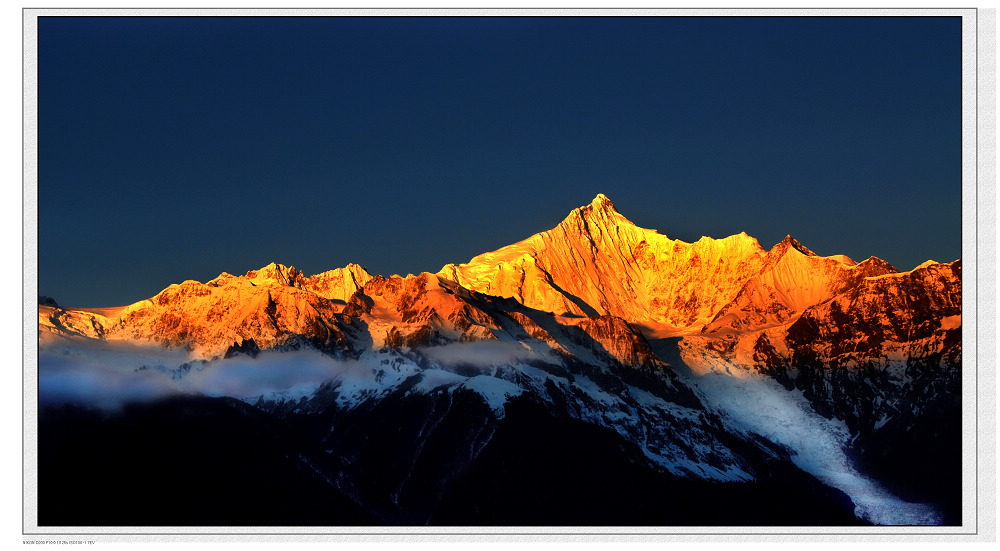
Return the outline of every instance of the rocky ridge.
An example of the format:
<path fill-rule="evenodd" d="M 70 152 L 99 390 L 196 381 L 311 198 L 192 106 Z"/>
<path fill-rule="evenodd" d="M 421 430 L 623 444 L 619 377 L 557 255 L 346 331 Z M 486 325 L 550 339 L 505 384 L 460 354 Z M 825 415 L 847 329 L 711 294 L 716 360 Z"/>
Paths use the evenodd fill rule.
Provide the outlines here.
<path fill-rule="evenodd" d="M 847 423 L 850 446 L 869 467 L 903 490 L 917 487 L 935 462 L 949 465 L 948 480 L 957 472 L 954 447 L 904 462 L 910 467 L 893 471 L 891 461 L 955 428 L 961 393 L 961 263 L 927 263 L 905 274 L 876 257 L 857 263 L 843 255 L 821 257 L 790 236 L 767 251 L 746 234 L 685 243 L 633 225 L 601 194 L 552 229 L 463 263 L 446 265 L 436 274 L 375 277 L 356 264 L 309 277 L 292 267 L 274 263 L 239 277 L 224 273 L 207 283 L 186 281 L 127 307 L 84 311 L 39 304 L 39 346 L 66 339 L 131 342 L 186 348 L 201 363 L 259 351 L 307 348 L 372 366 L 369 381 L 357 387 L 340 380 L 293 408 L 272 397 L 257 404 L 273 413 L 341 411 L 336 418 L 365 425 L 352 411 L 381 411 L 385 404 L 430 399 L 437 405 L 420 414 L 429 428 L 448 418 L 449 404 L 470 392 L 487 406 L 483 423 L 461 444 L 487 439 L 511 402 L 540 404 L 557 415 L 612 431 L 638 448 L 655 467 L 677 475 L 720 480 L 754 480 L 770 462 L 788 460 L 781 447 L 728 420 L 693 384 L 698 376 L 714 373 L 769 380 L 802 395 L 819 415 Z M 952 484 L 910 496 L 955 504 Z M 499 355 L 495 363 L 482 363 L 474 355 Z M 401 505 L 395 502 L 377 505 L 385 511 Z"/>

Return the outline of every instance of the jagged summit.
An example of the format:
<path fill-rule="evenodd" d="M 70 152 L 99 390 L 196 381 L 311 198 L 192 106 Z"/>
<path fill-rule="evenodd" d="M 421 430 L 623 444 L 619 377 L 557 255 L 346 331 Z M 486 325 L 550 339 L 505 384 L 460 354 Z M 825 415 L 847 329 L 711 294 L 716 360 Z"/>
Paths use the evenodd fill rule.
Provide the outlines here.
<path fill-rule="evenodd" d="M 693 243 L 673 240 L 652 230 L 638 227 L 622 215 L 607 196 L 599 193 L 590 203 L 575 209 L 556 227 L 509 246 L 477 256 L 464 264 L 447 264 L 437 274 L 477 292 L 514 299 L 530 307 L 563 315 L 588 316 L 610 314 L 655 328 L 661 334 L 706 330 L 741 331 L 784 324 L 809 307 L 830 299 L 863 278 L 897 271 L 890 264 L 873 257 L 860 264 L 844 255 L 820 256 L 790 235 L 766 252 L 757 240 L 744 232 L 721 239 L 704 237 Z"/>
<path fill-rule="evenodd" d="M 294 267 L 275 262 L 272 262 L 260 268 L 248 271 L 244 276 L 237 276 L 224 272 L 204 285 L 211 287 L 218 287 L 231 284 L 235 281 L 245 281 L 255 286 L 277 285 L 283 287 L 291 287 L 306 290 L 325 298 L 343 302 L 373 277 L 364 267 L 354 263 L 348 264 L 344 267 L 326 271 L 309 276 Z"/>
<path fill-rule="evenodd" d="M 610 231 L 614 231 L 620 226 L 631 228 L 637 228 L 634 224 L 618 212 L 611 200 L 601 192 L 588 204 L 574 209 L 556 228 L 573 234 L 592 234 L 599 235 Z"/>
<path fill-rule="evenodd" d="M 819 256 L 789 234 L 778 244 L 773 249 L 779 252 L 780 255 L 790 249 L 795 250 L 807 256 Z"/>
<path fill-rule="evenodd" d="M 756 240 L 744 233 L 723 239 L 702 238 L 696 244 L 673 240 L 653 230 L 638 227 L 622 215 L 606 195 L 598 194 L 591 203 L 575 209 L 556 227 L 509 246 L 475 257 L 466 264 L 447 264 L 437 274 L 475 291 L 514 299 L 530 307 L 561 314 L 584 316 L 611 314 L 631 320 L 646 320 L 675 327 L 687 327 L 707 322 L 715 312 L 739 291 L 739 283 L 756 273 L 765 253 Z"/>
<path fill-rule="evenodd" d="M 614 205 L 608 196 L 602 193 L 598 193 L 592 201 L 589 206 L 595 209 L 610 210 L 616 210 Z"/>
<path fill-rule="evenodd" d="M 292 266 L 287 266 L 276 262 L 272 262 L 257 270 L 248 271 L 244 277 L 256 284 L 260 284 L 268 282 L 273 282 L 283 285 L 297 287 L 301 286 L 304 277 L 302 273 Z"/>
<path fill-rule="evenodd" d="M 183 393 L 183 417 L 193 419 L 187 395 L 224 396 L 238 424 L 211 426 L 204 439 L 229 435 L 218 448 L 252 436 L 232 457 L 258 457 L 261 443 L 278 443 L 275 465 L 287 466 L 310 492 L 325 482 L 366 510 L 383 511 L 388 525 L 502 518 L 490 512 L 480 517 L 447 517 L 448 510 L 475 510 L 503 498 L 493 511 L 518 506 L 505 488 L 528 488 L 545 510 L 561 510 L 567 495 L 580 504 L 563 519 L 580 521 L 580 513 L 624 508 L 622 521 L 660 523 L 681 517 L 657 507 L 650 516 L 636 517 L 652 499 L 676 491 L 708 496 L 696 504 L 710 515 L 683 519 L 744 518 L 748 506 L 761 509 L 768 524 L 790 518 L 774 504 L 794 509 L 823 498 L 874 523 L 939 522 L 929 506 L 887 501 L 881 488 L 861 477 L 848 456 L 881 472 L 923 481 L 930 472 L 962 481 L 959 443 L 961 392 L 961 263 L 926 263 L 904 275 L 874 256 L 858 264 L 843 255 L 818 256 L 789 235 L 767 252 L 747 233 L 687 243 L 633 225 L 601 193 L 554 228 L 432 275 L 374 277 L 356 263 L 310 276 L 293 267 L 274 262 L 240 276 L 225 273 L 206 283 L 184 281 L 130 307 L 76 310 L 39 298 L 39 400 L 76 400 L 76 384 L 90 400 L 151 399 Z M 190 457 L 173 454 L 157 469 L 168 473 L 180 460 L 197 466 L 206 449 L 195 440 Z M 136 458 L 141 462 L 165 447 L 146 423 L 125 423 L 155 437 Z M 298 494 L 269 468 L 262 474 L 282 489 L 271 502 Z M 620 503 L 606 501 L 637 482 L 651 490 Z M 321 494 L 304 494 L 323 518 L 344 518 L 327 510 Z M 99 439 L 130 444 L 136 438 L 107 432 L 116 422 L 100 427 Z M 595 491 L 587 486 L 596 471 L 615 475 Z M 932 487 L 922 495 L 936 505 L 944 494 Z M 156 404 L 153 426 L 166 421 L 164 405 Z M 223 415 L 196 415 L 196 425 L 223 419 Z M 822 482 L 840 491 L 808 494 Z M 631 465 L 655 467 L 655 472 L 628 473 Z M 75 469 L 80 454 L 67 454 Z M 546 478 L 565 481 L 545 488 Z M 579 456 L 595 462 L 577 467 Z"/>
<path fill-rule="evenodd" d="M 719 239 L 704 237 L 693 243 L 674 240 L 651 229 L 639 228 L 620 213 L 607 195 L 600 193 L 589 203 L 575 209 L 555 227 L 508 246 L 476 256 L 465 264 L 446 264 L 434 276 L 482 294 L 514 300 L 530 308 L 568 317 L 580 318 L 611 315 L 640 324 L 659 335 L 744 331 L 786 324 L 808 308 L 829 300 L 863 279 L 897 272 L 890 264 L 873 257 L 859 264 L 844 255 L 820 256 L 789 235 L 767 252 L 746 232 Z M 239 277 L 224 272 L 204 285 L 193 280 L 173 285 L 150 299 L 125 308 L 123 313 L 146 312 L 151 305 L 176 308 L 194 305 L 214 318 L 253 314 L 236 302 L 268 305 L 280 299 L 292 304 L 289 321 L 306 311 L 341 313 L 355 294 L 362 291 L 375 278 L 357 263 L 309 276 L 292 266 L 273 262 Z M 272 319 L 265 317 L 261 327 L 275 326 Z M 297 326 L 298 322 L 288 321 L 287 327 Z"/>

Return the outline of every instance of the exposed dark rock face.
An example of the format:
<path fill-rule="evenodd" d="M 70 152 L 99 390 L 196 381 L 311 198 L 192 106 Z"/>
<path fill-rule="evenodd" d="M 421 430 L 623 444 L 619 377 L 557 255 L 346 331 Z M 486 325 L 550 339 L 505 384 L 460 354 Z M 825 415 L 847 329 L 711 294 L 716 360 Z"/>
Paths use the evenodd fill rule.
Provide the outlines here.
<path fill-rule="evenodd" d="M 250 526 L 365 525 L 382 521 L 328 482 L 311 464 L 324 453 L 296 428 L 246 404 L 227 399 L 185 398 L 150 404 L 129 406 L 114 414 L 72 407 L 42 410 L 39 420 L 39 526 Z"/>
<path fill-rule="evenodd" d="M 256 357 L 260 352 L 260 348 L 252 338 L 247 340 L 242 341 L 239 343 L 234 342 L 225 353 L 224 358 L 229 358 L 241 354 L 247 355 L 251 357 Z"/>
<path fill-rule="evenodd" d="M 432 523 L 450 525 L 521 525 L 578 526 L 617 525 L 621 526 L 708 525 L 724 526 L 771 525 L 859 525 L 848 496 L 823 486 L 814 479 L 786 463 L 764 459 L 752 443 L 740 441 L 748 460 L 755 462 L 762 477 L 750 484 L 710 482 L 667 475 L 650 466 L 640 450 L 615 432 L 551 413 L 533 402 L 519 401 L 514 403 L 475 463 L 459 473 L 436 511 Z"/>
<path fill-rule="evenodd" d="M 761 475 L 754 483 L 720 483 L 668 474 L 654 467 L 636 446 L 617 432 L 552 412 L 531 397 L 513 401 L 500 419 L 472 393 L 407 395 L 405 385 L 389 398 L 351 410 L 261 404 L 257 407 L 226 399 L 190 398 L 129 407 L 111 415 L 73 407 L 44 410 L 41 418 L 40 525 L 200 526 L 407 525 L 783 525 L 854 525 L 853 505 L 845 495 L 825 487 L 787 462 L 787 456 L 765 445 L 724 435 L 727 444 Z M 310 406 L 323 403 L 321 392 Z"/>
<path fill-rule="evenodd" d="M 843 295 L 806 311 L 788 330 L 787 339 L 792 357 L 786 362 L 772 354 L 763 354 L 768 373 L 785 384 L 794 376 L 794 386 L 802 390 L 820 414 L 844 420 L 856 436 L 854 447 L 858 461 L 905 498 L 939 503 L 953 522 L 961 510 L 961 266 L 959 261 L 945 265 L 929 265 L 908 273 L 866 280 Z"/>
<path fill-rule="evenodd" d="M 602 194 L 551 230 L 433 275 L 373 277 L 357 264 L 308 277 L 294 268 L 274 263 L 240 277 L 224 274 L 204 284 L 187 280 L 133 305 L 87 311 L 59 308 L 51 298 L 39 297 L 40 352 L 46 342 L 174 347 L 192 354 L 180 367 L 157 362 L 127 367 L 154 382 L 159 372 L 182 384 L 234 356 L 246 356 L 228 364 L 264 374 L 262 355 L 282 370 L 281 358 L 308 358 L 322 377 L 294 398 L 288 389 L 236 399 L 180 398 L 101 413 L 76 406 L 44 410 L 40 427 L 40 520 L 47 525 L 454 524 L 645 525 L 854 525 L 851 500 L 797 468 L 793 451 L 754 432 L 727 415 L 695 381 L 695 362 L 707 371 L 749 378 L 820 413 L 807 418 L 836 426 L 836 446 L 849 431 L 849 454 L 858 467 L 904 498 L 937 505 L 950 525 L 961 521 L 961 263 L 923 265 L 906 274 L 874 256 L 858 264 L 842 255 L 821 257 L 790 236 L 766 252 L 747 234 L 687 244 L 634 226 Z M 68 352 L 52 361 L 57 375 L 73 369 Z"/>

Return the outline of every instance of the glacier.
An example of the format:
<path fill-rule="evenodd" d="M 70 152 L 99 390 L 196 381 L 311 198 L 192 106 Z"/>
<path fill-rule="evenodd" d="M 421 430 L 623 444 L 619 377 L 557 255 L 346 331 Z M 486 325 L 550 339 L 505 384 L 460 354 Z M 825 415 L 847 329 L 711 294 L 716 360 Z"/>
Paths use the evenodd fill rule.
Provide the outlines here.
<path fill-rule="evenodd" d="M 827 419 L 817 414 L 799 389 L 788 391 L 775 381 L 758 377 L 740 377 L 727 373 L 711 372 L 698 376 L 691 376 L 689 381 L 708 406 L 720 413 L 723 417 L 743 430 L 753 431 L 791 450 L 793 463 L 823 482 L 848 494 L 855 503 L 857 516 L 874 524 L 891 526 L 908 525 L 933 525 L 942 523 L 942 515 L 932 505 L 908 502 L 893 495 L 880 484 L 856 471 L 844 450 L 852 437 L 844 421 Z M 731 371 L 738 372 L 739 368 L 734 366 Z"/>

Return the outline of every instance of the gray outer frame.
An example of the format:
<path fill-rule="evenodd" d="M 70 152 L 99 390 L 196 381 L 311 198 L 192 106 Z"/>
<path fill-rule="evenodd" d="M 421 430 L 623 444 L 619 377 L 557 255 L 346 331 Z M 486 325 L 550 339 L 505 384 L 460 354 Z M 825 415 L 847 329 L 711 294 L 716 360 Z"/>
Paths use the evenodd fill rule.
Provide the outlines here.
<path fill-rule="evenodd" d="M 543 541 L 581 542 L 596 541 L 636 542 L 887 541 L 945 542 L 996 541 L 996 264 L 996 44 L 995 9 L 447 9 L 22 9 L 23 18 L 23 331 L 22 535 L 25 542 L 74 543 L 85 541 L 118 542 L 313 542 L 317 541 L 372 542 L 492 541 L 496 542 Z M 963 525 L 958 527 L 865 527 L 853 529 L 816 527 L 746 527 L 724 528 L 700 527 L 573 527 L 298 527 L 292 528 L 192 527 L 39 527 L 37 523 L 37 241 L 37 16 L 109 16 L 289 16 L 371 16 L 376 15 L 499 16 L 679 16 L 958 16 L 963 18 L 962 164 L 963 326 L 963 369 L 974 376 L 963 376 Z"/>

